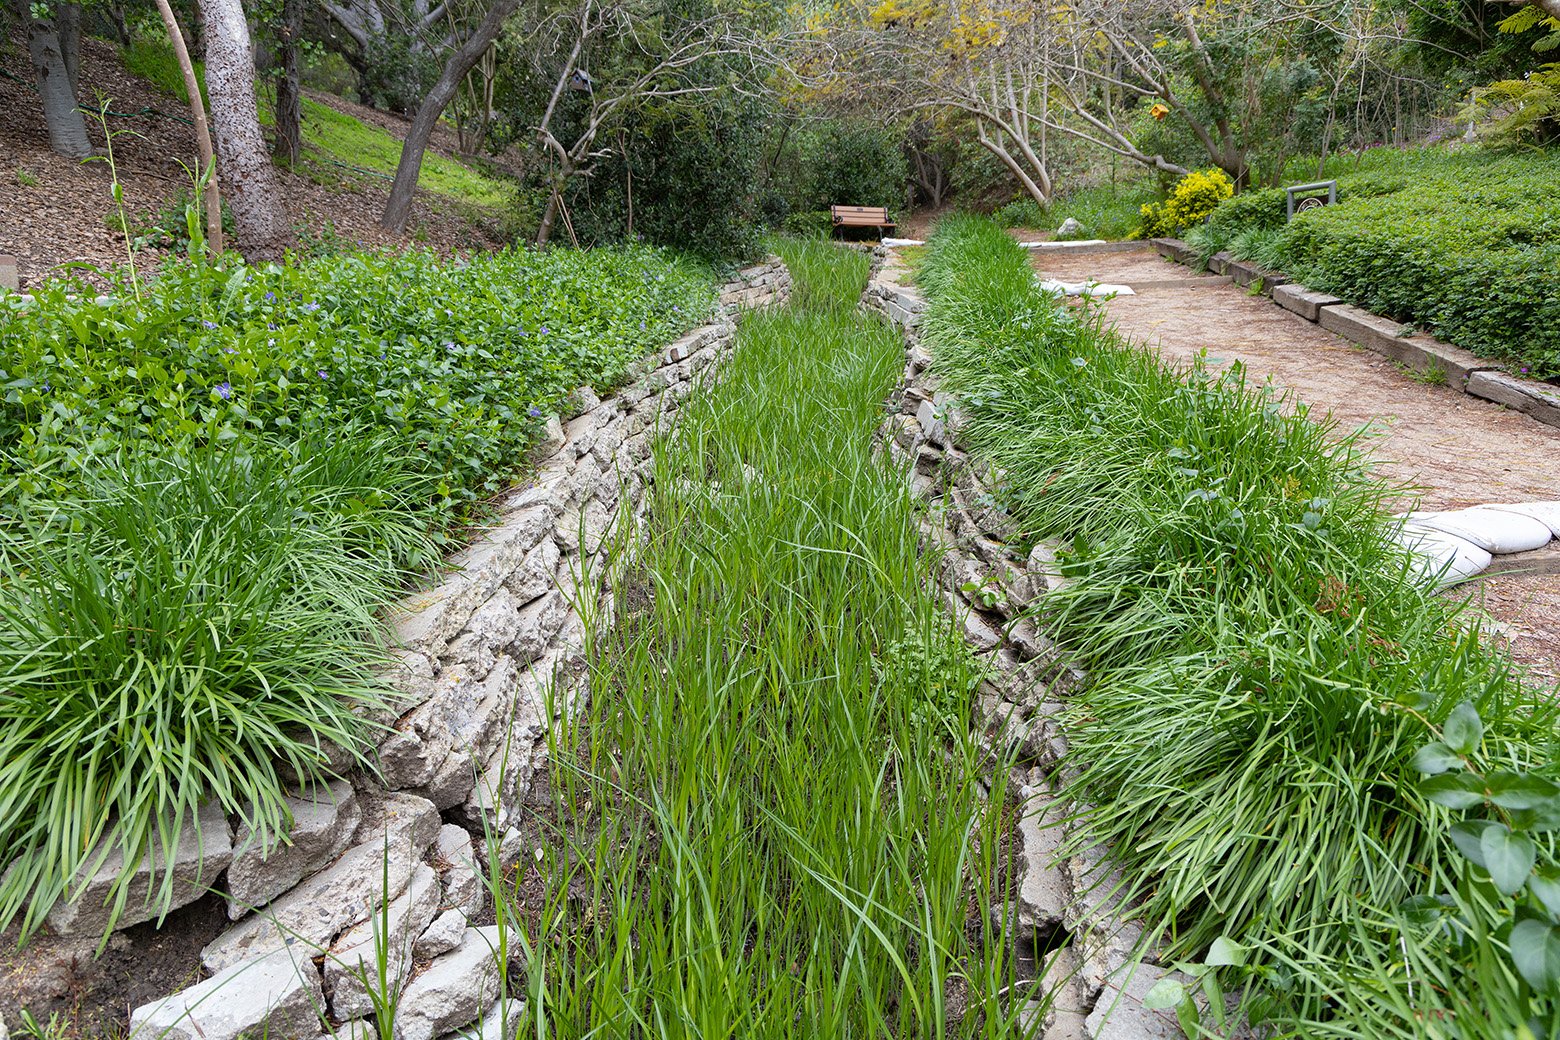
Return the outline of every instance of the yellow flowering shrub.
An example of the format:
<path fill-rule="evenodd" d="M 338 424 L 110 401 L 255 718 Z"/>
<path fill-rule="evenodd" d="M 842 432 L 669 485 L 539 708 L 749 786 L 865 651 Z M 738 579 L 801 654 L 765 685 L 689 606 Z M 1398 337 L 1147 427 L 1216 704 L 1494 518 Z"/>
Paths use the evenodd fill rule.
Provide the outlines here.
<path fill-rule="evenodd" d="M 1206 171 L 1193 171 L 1176 184 L 1164 203 L 1148 203 L 1140 208 L 1140 227 L 1138 237 L 1148 238 L 1173 235 L 1204 220 L 1223 200 L 1233 196 L 1233 184 L 1223 170 L 1211 169 Z"/>

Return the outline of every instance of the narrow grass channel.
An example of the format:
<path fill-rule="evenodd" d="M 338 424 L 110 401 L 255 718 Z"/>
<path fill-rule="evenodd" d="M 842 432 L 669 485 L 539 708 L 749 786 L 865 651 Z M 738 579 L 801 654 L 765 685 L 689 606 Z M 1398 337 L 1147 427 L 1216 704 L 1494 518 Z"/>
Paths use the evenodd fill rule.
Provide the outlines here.
<path fill-rule="evenodd" d="M 749 317 L 717 381 L 694 396 L 676 434 L 659 445 L 649 540 L 617 586 L 617 628 L 596 637 L 591 704 L 572 748 L 554 751 L 560 814 L 516 907 L 526 938 L 529 1034 L 562 1036 L 786 1037 L 1012 1035 L 1014 961 L 995 939 L 986 908 L 1007 876 L 1000 862 L 1003 791 L 986 794 L 974 779 L 982 753 L 965 722 L 976 667 L 927 590 L 915 513 L 903 476 L 870 452 L 885 393 L 902 367 L 902 345 L 894 330 L 853 310 L 868 271 L 865 257 L 818 242 L 784 247 L 798 288 L 791 307 Z"/>

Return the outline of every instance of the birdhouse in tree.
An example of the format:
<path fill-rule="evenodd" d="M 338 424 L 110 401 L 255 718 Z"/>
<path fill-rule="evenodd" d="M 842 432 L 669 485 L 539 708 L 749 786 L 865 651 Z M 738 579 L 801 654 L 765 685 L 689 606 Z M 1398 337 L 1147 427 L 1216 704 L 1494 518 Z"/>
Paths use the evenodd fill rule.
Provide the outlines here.
<path fill-rule="evenodd" d="M 1162 120 L 1164 116 L 1168 114 L 1170 110 L 1167 106 L 1161 103 L 1155 103 L 1150 110 L 1150 115 L 1157 120 Z"/>
<path fill-rule="evenodd" d="M 569 82 L 570 89 L 589 92 L 593 91 L 594 80 L 586 70 L 580 69 L 575 69 Z"/>

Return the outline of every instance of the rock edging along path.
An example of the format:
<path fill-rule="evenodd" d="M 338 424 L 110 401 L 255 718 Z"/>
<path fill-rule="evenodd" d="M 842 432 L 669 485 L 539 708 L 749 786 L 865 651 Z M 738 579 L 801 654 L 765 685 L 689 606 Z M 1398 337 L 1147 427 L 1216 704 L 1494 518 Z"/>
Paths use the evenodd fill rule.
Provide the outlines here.
<path fill-rule="evenodd" d="M 1439 372 L 1446 383 L 1470 395 L 1511 408 L 1549 426 L 1560 427 L 1560 387 L 1511 375 L 1502 364 L 1483 359 L 1463 349 L 1446 344 L 1412 326 L 1401 324 L 1351 305 L 1339 297 L 1310 290 L 1279 275 L 1221 252 L 1209 258 L 1207 267 L 1217 274 L 1230 276 L 1236 284 L 1249 286 L 1260 282 L 1262 292 L 1272 297 L 1273 302 L 1355 343 L 1420 373 Z M 1154 248 L 1163 256 L 1194 267 L 1199 262 L 1198 254 L 1179 239 L 1153 239 Z"/>
<path fill-rule="evenodd" d="M 381 958 L 401 994 L 397 1038 L 429 1040 L 477 1023 L 481 1036 L 511 1038 L 521 1016 L 494 1006 L 499 989 L 495 929 L 469 927 L 488 905 L 484 837 L 491 836 L 506 870 L 523 852 L 517 822 L 530 805 L 544 804 L 549 734 L 583 707 L 585 626 L 610 623 L 614 608 L 603 582 L 622 545 L 614 540 L 643 513 L 653 437 L 671 429 L 699 377 L 731 351 L 742 308 L 785 303 L 792 284 L 782 262 L 770 257 L 721 287 L 715 322 L 699 327 L 631 368 L 629 386 L 604 402 L 584 386 L 573 396 L 579 412 L 566 422 L 551 418 L 535 482 L 504 500 L 497 523 L 453 559 L 457 569 L 430 591 L 411 597 L 394 623 L 403 644 L 394 673 L 398 715 L 378 751 L 382 777 L 338 780 L 290 798 L 294 824 L 288 843 L 262 853 L 244 825 L 234 831 L 222 813 L 205 813 L 183 838 L 173 870 L 178 906 L 215 887 L 226 893 L 233 926 L 205 947 L 200 959 L 213 978 L 132 1012 L 131 1036 L 227 1040 L 240 1036 L 373 1038 L 373 1003 L 361 978 L 376 979 Z M 117 866 L 49 916 L 62 934 L 100 932 L 107 921 L 101 898 Z M 163 863 L 140 863 L 147 885 L 162 879 Z M 119 929 L 146 918 L 127 912 Z"/>
<path fill-rule="evenodd" d="M 907 356 L 904 378 L 888 400 L 890 415 L 879 431 L 880 447 L 904 465 L 915 494 L 929 505 L 922 531 L 924 549 L 932 558 L 943 604 L 992 678 L 979 687 L 979 710 L 986 737 L 997 750 L 1014 753 L 1020 771 L 1007 788 L 1016 799 L 1021 875 L 1017 904 L 991 910 L 1011 938 L 1055 951 L 1028 1005 L 1041 1020 L 1039 1040 L 1145 1040 L 1182 1036 L 1172 1012 L 1145 1008 L 1142 1000 L 1155 983 L 1168 977 L 1194 990 L 1194 979 L 1159 963 L 1140 925 L 1119 914 L 1120 874 L 1105 867 L 1101 849 L 1059 858 L 1077 810 L 1054 795 L 1072 776 L 1062 718 L 1068 696 L 1088 683 L 1088 675 L 1039 630 L 1032 616 L 1042 597 L 1064 580 L 1050 567 L 1051 546 L 1041 545 L 1023 559 L 1008 549 L 1018 530 L 1005 513 L 994 507 L 988 472 L 957 445 L 957 410 L 952 400 L 939 392 L 929 356 L 916 345 L 915 328 L 924 305 L 918 293 L 900 282 L 904 269 L 895 256 L 879 250 L 862 308 L 883 314 L 906 334 Z"/>

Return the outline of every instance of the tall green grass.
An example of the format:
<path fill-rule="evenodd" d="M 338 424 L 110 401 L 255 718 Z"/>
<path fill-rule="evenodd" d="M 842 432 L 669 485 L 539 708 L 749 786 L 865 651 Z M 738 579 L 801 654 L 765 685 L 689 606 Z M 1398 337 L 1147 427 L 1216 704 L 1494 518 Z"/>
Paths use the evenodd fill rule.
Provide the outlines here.
<path fill-rule="evenodd" d="M 377 706 L 383 688 L 371 671 L 381 651 L 379 614 L 412 572 L 437 559 L 427 511 L 439 478 L 420 455 L 348 427 L 336 439 L 312 435 L 281 451 L 251 457 L 232 447 L 198 449 L 184 456 L 123 453 L 94 460 L 70 501 L 22 496 L 9 510 L 0 536 L 0 807 L 0 928 L 20 916 L 24 936 L 36 928 L 57 899 L 73 897 L 77 869 L 95 870 L 117 844 L 131 861 L 150 848 L 172 854 L 180 827 L 208 797 L 253 822 L 263 842 L 276 841 L 289 825 L 282 779 L 322 776 L 328 741 L 366 767 L 372 734 L 355 710 Z M 174 879 L 168 872 L 148 900 L 164 910 Z M 111 895 L 116 919 L 125 906 L 127 873 Z"/>
<path fill-rule="evenodd" d="M 528 1034 L 680 1037 L 1009 1036 L 1019 1003 L 1013 954 L 993 931 L 986 907 L 1001 899 L 1002 783 L 988 797 L 976 782 L 982 754 L 967 719 L 975 667 L 931 594 L 904 475 L 869 451 L 884 395 L 902 366 L 902 346 L 892 329 L 854 313 L 867 260 L 821 241 L 781 245 L 797 284 L 793 307 L 748 317 L 733 356 L 693 400 L 675 435 L 657 445 L 654 508 L 638 565 L 617 583 L 618 628 L 596 634 L 591 703 L 574 747 L 553 749 L 562 804 L 562 831 L 547 836 L 547 897 L 521 907 L 531 951 Z"/>
<path fill-rule="evenodd" d="M 992 224 L 963 219 L 943 222 L 918 279 L 930 297 L 922 328 L 947 388 L 967 403 L 969 443 L 1004 474 L 1002 494 L 1029 539 L 1062 538 L 1068 587 L 1045 598 L 1043 620 L 1093 671 L 1094 683 L 1078 700 L 1068 731 L 1083 773 L 1071 793 L 1088 800 L 1087 840 L 1105 842 L 1126 872 L 1139 915 L 1164 934 L 1169 956 L 1194 960 L 1220 935 L 1258 949 L 1254 968 L 1297 1020 L 1347 1035 L 1372 1007 L 1388 1022 L 1405 978 L 1398 907 L 1414 895 L 1439 895 L 1457 869 L 1444 811 L 1419 792 L 1412 757 L 1456 704 L 1470 700 L 1488 725 L 1482 754 L 1502 768 L 1527 769 L 1551 758 L 1556 705 L 1522 687 L 1505 660 L 1482 642 L 1476 618 L 1412 580 L 1405 556 L 1386 539 L 1384 499 L 1398 492 L 1371 476 L 1356 440 L 1269 387 L 1248 384 L 1238 365 L 1219 375 L 1198 364 L 1177 372 L 1106 327 L 1102 311 L 1073 313 L 1040 294 L 1019 248 Z M 1469 1010 L 1454 990 L 1471 976 L 1440 946 L 1445 992 L 1421 983 L 1409 1017 L 1448 999 Z M 1534 998 L 1519 985 L 1496 990 L 1518 1007 Z M 1359 988 L 1345 1007 L 1337 994 Z"/>

